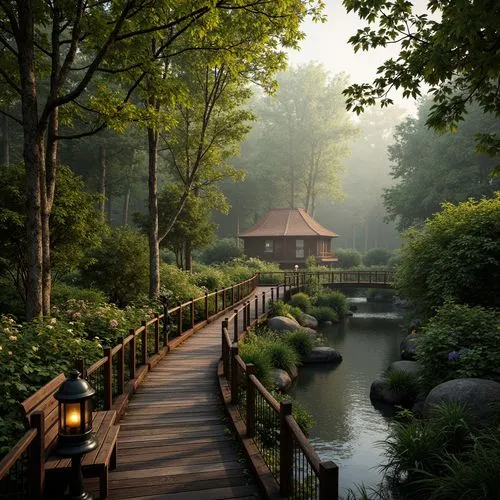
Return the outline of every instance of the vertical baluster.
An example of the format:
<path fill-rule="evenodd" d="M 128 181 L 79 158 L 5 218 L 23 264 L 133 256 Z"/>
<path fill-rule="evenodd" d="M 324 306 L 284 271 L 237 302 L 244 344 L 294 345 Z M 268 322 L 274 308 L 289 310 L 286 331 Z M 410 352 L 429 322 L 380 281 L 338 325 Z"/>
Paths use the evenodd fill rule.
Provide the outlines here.
<path fill-rule="evenodd" d="M 105 359 L 106 357 L 106 362 L 104 365 L 104 410 L 110 410 L 112 406 L 112 387 L 113 381 L 112 368 L 113 370 L 112 361 L 112 348 L 108 346 L 103 348 L 104 354 Z"/>
<path fill-rule="evenodd" d="M 257 320 L 259 315 L 258 314 L 258 295 L 255 295 L 254 298 L 254 304 L 255 316 L 255 320 Z"/>
<path fill-rule="evenodd" d="M 118 395 L 122 395 L 124 392 L 125 363 L 124 354 L 125 347 L 123 343 L 124 339 L 123 337 L 119 337 L 118 341 L 121 347 L 117 354 L 117 389 Z"/>
<path fill-rule="evenodd" d="M 234 325 L 233 340 L 236 344 L 238 342 L 239 334 L 238 315 L 238 311 L 236 308 L 234 311 L 235 315 L 233 321 Z"/>
<path fill-rule="evenodd" d="M 289 400 L 284 402 L 280 402 L 280 488 L 280 495 L 286 497 L 290 496 L 292 492 L 293 464 L 293 445 L 291 432 L 286 421 L 286 417 L 292 414 L 292 404 Z"/>

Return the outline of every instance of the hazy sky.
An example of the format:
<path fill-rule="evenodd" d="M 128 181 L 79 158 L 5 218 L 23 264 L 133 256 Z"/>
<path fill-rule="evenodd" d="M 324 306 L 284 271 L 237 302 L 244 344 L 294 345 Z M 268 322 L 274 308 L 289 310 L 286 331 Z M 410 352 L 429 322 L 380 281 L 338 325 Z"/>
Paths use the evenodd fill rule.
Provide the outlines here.
<path fill-rule="evenodd" d="M 353 13 L 347 13 L 340 0 L 326 0 L 326 12 L 328 19 L 326 23 L 314 23 L 308 19 L 301 27 L 306 34 L 306 39 L 301 42 L 301 50 L 289 52 L 289 62 L 295 65 L 315 61 L 321 62 L 327 70 L 334 74 L 344 72 L 348 74 L 352 83 L 371 82 L 376 75 L 377 68 L 387 59 L 397 55 L 397 47 L 381 48 L 367 52 L 359 52 L 355 54 L 351 45 L 347 42 L 350 36 L 354 35 L 357 29 L 366 25 Z M 413 100 L 400 99 L 393 95 L 399 106 L 414 112 L 415 106 Z M 421 0 L 418 0 L 414 3 L 425 3 Z"/>

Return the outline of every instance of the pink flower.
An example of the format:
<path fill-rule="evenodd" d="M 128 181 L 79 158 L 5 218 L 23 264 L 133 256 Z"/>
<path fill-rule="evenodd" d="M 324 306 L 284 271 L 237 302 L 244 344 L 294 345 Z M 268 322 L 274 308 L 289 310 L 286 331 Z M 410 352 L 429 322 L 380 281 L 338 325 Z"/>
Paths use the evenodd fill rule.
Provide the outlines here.
<path fill-rule="evenodd" d="M 116 328 L 118 325 L 118 321 L 114 319 L 110 320 L 109 324 L 110 328 Z"/>
<path fill-rule="evenodd" d="M 79 312 L 74 312 L 72 315 L 72 319 L 80 319 L 81 317 L 81 313 Z"/>

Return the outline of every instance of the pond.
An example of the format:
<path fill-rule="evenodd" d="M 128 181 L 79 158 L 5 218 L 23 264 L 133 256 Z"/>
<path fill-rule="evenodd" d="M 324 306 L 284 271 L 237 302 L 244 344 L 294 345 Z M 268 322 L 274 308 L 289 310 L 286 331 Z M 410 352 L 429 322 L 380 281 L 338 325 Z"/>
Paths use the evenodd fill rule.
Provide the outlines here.
<path fill-rule="evenodd" d="M 387 437 L 389 414 L 374 408 L 369 397 L 370 387 L 373 380 L 386 369 L 391 362 L 399 359 L 399 345 L 405 336 L 401 310 L 389 303 L 374 303 L 362 298 L 350 298 L 349 302 L 358 308 L 353 317 L 346 319 L 343 323 L 322 328 L 327 345 L 334 347 L 343 355 L 343 361 L 336 367 L 325 365 L 305 366 L 300 369 L 299 376 L 291 394 L 313 414 L 316 424 L 310 433 L 310 441 L 322 460 L 331 460 L 339 465 L 341 496 L 349 488 L 354 488 L 356 484 L 363 483 L 368 486 L 375 486 L 381 481 L 381 474 L 377 467 L 383 460 L 382 449 L 376 444 Z"/>

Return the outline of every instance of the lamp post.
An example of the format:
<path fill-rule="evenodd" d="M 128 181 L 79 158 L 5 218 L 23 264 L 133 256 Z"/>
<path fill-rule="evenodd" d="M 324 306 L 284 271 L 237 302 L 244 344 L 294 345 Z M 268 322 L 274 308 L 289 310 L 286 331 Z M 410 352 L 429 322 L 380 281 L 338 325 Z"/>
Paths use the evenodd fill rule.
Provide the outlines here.
<path fill-rule="evenodd" d="M 82 379 L 79 371 L 73 369 L 67 379 L 63 382 L 54 396 L 59 403 L 59 427 L 56 451 L 61 456 L 71 458 L 71 468 L 69 498 L 73 500 L 92 500 L 92 496 L 84 491 L 81 463 L 82 455 L 91 451 L 97 447 L 97 441 L 92 431 L 92 416 L 91 399 L 95 391 L 86 380 Z"/>
<path fill-rule="evenodd" d="M 295 264 L 294 269 L 296 276 L 296 286 L 298 292 L 299 286 L 299 276 L 298 272 L 299 266 L 298 264 Z"/>

